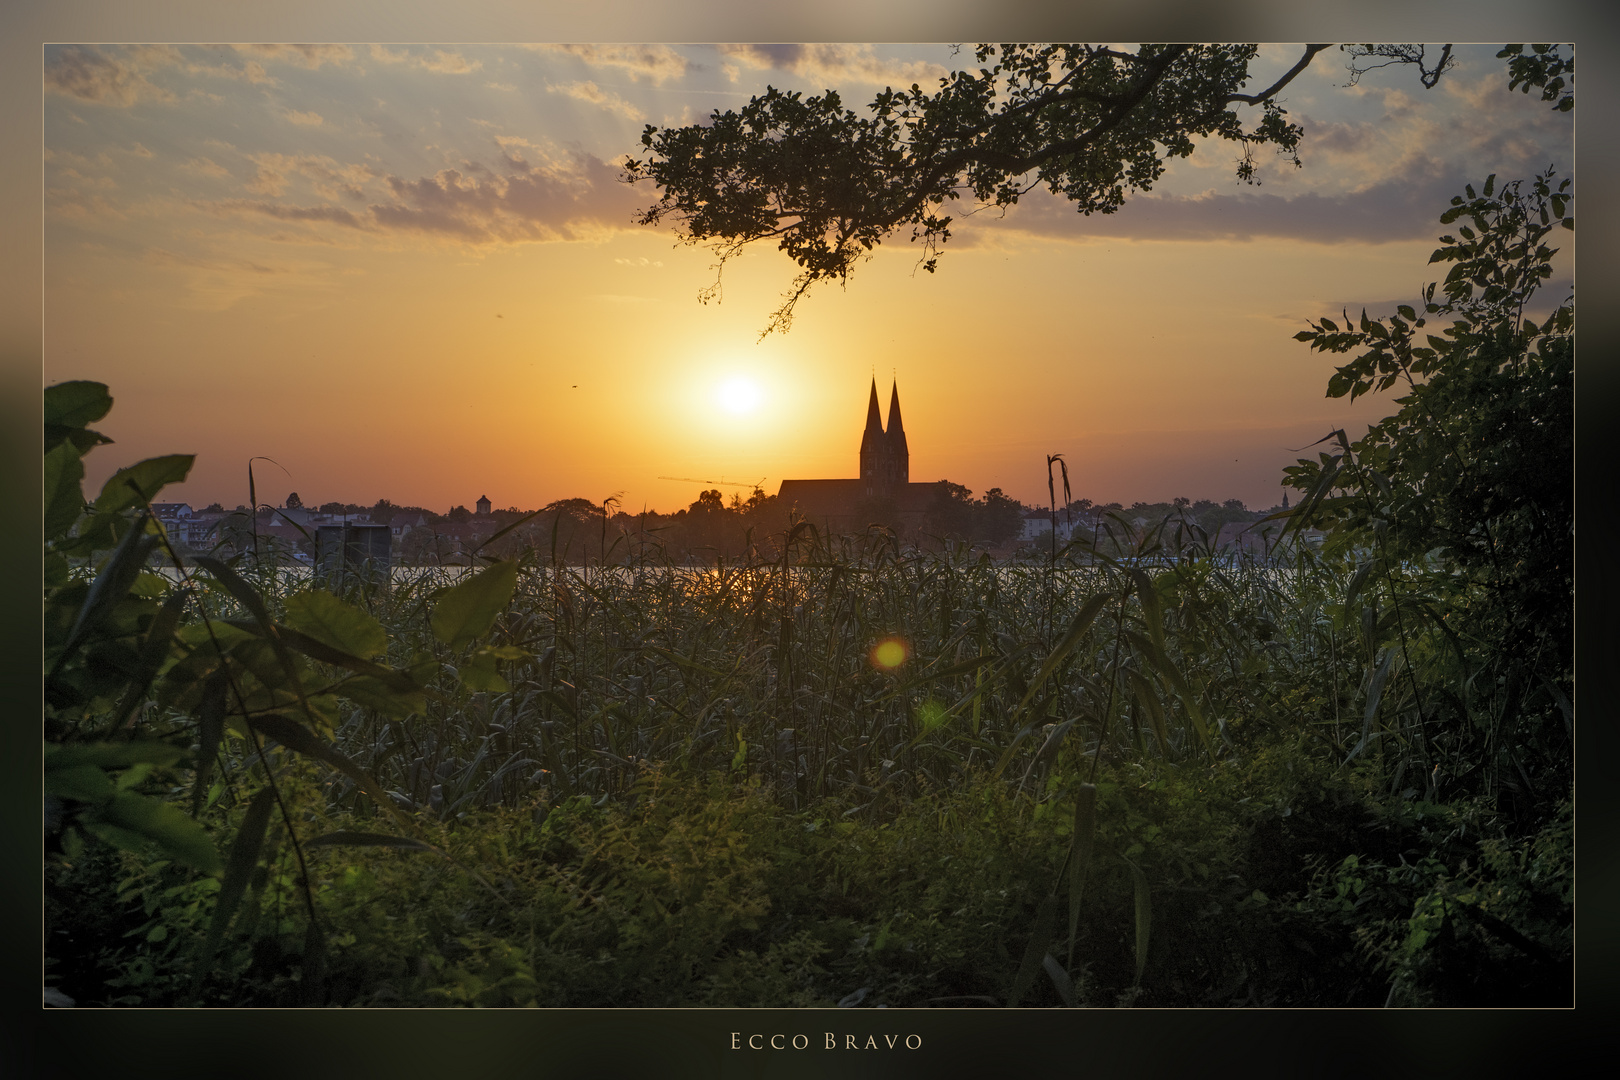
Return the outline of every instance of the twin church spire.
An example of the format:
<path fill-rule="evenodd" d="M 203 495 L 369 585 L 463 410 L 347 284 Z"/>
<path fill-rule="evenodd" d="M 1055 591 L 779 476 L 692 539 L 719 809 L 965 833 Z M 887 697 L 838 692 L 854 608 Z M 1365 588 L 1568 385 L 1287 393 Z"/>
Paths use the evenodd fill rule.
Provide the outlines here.
<path fill-rule="evenodd" d="M 901 415 L 897 382 L 893 385 L 886 431 L 880 414 L 878 394 L 874 377 L 870 390 L 868 415 L 860 451 L 860 476 L 869 495 L 875 495 L 909 483 L 909 451 Z"/>

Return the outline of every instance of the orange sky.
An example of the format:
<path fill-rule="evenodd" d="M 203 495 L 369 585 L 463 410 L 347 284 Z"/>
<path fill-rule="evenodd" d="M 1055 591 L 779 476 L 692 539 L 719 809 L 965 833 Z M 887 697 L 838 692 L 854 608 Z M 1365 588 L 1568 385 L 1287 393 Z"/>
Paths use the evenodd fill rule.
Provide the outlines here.
<path fill-rule="evenodd" d="M 802 302 L 791 332 L 757 339 L 794 270 L 781 254 L 759 247 L 727 268 L 723 304 L 698 304 L 715 256 L 629 221 L 653 194 L 616 183 L 614 161 L 635 149 L 641 125 L 689 122 L 775 85 L 815 92 L 834 85 L 856 106 L 889 82 L 933 79 L 953 62 L 946 46 L 805 48 L 422 46 L 287 48 L 47 47 L 45 52 L 44 380 L 105 380 L 118 402 L 103 429 L 118 441 L 88 459 L 90 490 L 116 467 L 158 453 L 198 453 L 193 477 L 168 498 L 245 503 L 249 457 L 275 459 L 255 466 L 260 500 L 392 501 L 443 510 L 486 495 L 499 507 L 620 494 L 625 508 L 677 509 L 698 487 L 658 476 L 747 480 L 854 476 L 869 379 L 899 380 L 915 480 L 945 479 L 1034 501 L 1045 498 L 1045 454 L 1064 453 L 1076 494 L 1102 502 L 1233 497 L 1262 508 L 1280 499 L 1280 469 L 1333 426 L 1363 424 L 1389 411 L 1388 400 L 1326 401 L 1329 362 L 1291 339 L 1308 319 L 1364 305 L 1376 316 L 1416 297 L 1449 195 L 1490 172 L 1517 177 L 1572 160 L 1570 118 L 1508 89 L 1493 49 L 1468 49 L 1437 90 L 1423 92 L 1410 72 L 1377 73 L 1346 89 L 1341 55 L 1327 52 L 1288 94 L 1289 114 L 1306 128 L 1301 171 L 1265 161 L 1260 189 L 1235 184 L 1230 147 L 1205 147 L 1115 217 L 1084 219 L 1048 197 L 1033 197 L 1004 218 L 959 215 L 937 275 L 920 274 L 903 236 L 880 249 L 843 290 L 822 287 Z M 740 376 L 759 388 L 754 412 L 728 410 L 718 390 Z M 1268 46 L 1258 65 L 1286 66 L 1298 50 Z M 1567 269 L 1548 297 L 1567 294 Z"/>

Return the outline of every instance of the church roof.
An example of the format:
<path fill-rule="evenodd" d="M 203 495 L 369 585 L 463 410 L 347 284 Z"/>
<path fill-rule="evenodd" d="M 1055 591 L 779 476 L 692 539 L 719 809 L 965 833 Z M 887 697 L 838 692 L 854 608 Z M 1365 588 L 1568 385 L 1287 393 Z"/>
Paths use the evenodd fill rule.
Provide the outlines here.
<path fill-rule="evenodd" d="M 860 452 L 866 454 L 880 448 L 885 437 L 874 376 L 870 390 L 868 414 Z"/>
<path fill-rule="evenodd" d="M 907 442 L 902 420 L 898 392 L 897 381 L 893 386 L 889 410 L 887 437 L 892 453 L 897 457 L 909 454 Z"/>

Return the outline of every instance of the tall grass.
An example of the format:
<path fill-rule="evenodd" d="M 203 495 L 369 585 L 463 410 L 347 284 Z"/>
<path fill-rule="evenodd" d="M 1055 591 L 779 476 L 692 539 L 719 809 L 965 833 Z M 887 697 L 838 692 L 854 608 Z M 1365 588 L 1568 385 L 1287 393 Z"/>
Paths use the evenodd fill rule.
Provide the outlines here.
<path fill-rule="evenodd" d="M 627 565 L 563 566 L 533 551 L 524 555 L 517 593 L 495 636 L 529 656 L 506 671 L 512 690 L 430 705 L 428 715 L 404 722 L 355 709 L 339 733 L 339 745 L 376 775 L 400 805 L 449 817 L 471 808 L 521 804 L 540 788 L 553 798 L 619 796 L 654 762 L 755 780 L 791 809 L 834 794 L 875 816 L 920 790 L 992 771 L 1035 791 L 1061 760 L 1216 761 L 1233 751 L 1242 732 L 1295 708 L 1304 730 L 1339 749 L 1361 732 L 1345 719 L 1358 709 L 1355 680 L 1331 677 L 1346 658 L 1331 599 L 1342 587 L 1329 567 L 1303 547 L 1289 564 L 1216 561 L 1198 548 L 1146 545 L 1127 561 L 1099 555 L 1085 543 L 1029 561 L 994 562 L 962 544 L 937 551 L 903 546 L 886 530 L 830 539 L 800 528 L 780 559 L 747 558 L 699 571 L 651 556 Z M 429 570 L 405 583 L 354 593 L 392 632 L 395 664 L 438 649 L 447 687 L 456 673 L 426 628 L 430 597 L 443 583 Z M 1290 702 L 1289 687 L 1335 685 L 1330 701 Z M 899 643 L 901 662 L 888 667 L 874 656 L 881 642 Z M 340 786 L 335 794 L 363 812 L 364 800 Z"/>

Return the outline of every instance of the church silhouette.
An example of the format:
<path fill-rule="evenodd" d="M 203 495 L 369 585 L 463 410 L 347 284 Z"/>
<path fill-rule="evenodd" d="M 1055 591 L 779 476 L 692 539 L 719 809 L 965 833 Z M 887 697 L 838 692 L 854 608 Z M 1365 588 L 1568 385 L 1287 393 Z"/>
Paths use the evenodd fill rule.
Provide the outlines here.
<path fill-rule="evenodd" d="M 909 481 L 909 448 L 902 419 L 897 382 L 892 387 L 887 428 L 883 425 L 875 377 L 870 390 L 867 417 L 859 453 L 859 478 L 850 479 L 783 480 L 778 495 L 780 503 L 829 533 L 863 532 L 870 524 L 886 524 L 901 532 L 913 532 L 922 522 L 939 491 L 938 483 L 914 483 Z"/>

